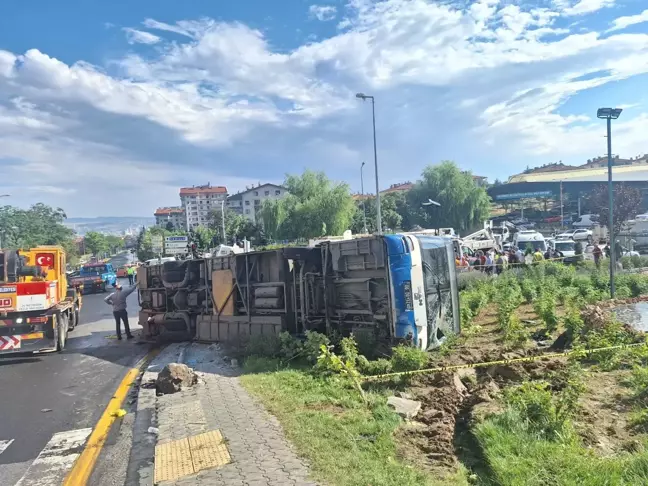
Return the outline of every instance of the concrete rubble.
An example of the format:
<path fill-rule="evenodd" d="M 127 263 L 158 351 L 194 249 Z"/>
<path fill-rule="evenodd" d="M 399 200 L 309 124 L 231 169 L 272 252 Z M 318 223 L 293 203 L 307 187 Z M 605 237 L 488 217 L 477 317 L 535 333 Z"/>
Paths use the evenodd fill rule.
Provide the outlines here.
<path fill-rule="evenodd" d="M 181 391 L 183 387 L 190 387 L 194 385 L 198 382 L 198 377 L 194 370 L 184 364 L 174 363 L 168 363 L 159 374 L 156 381 L 156 389 L 158 393 L 165 394 L 172 394 Z"/>
<path fill-rule="evenodd" d="M 394 396 L 390 396 L 387 401 L 388 405 L 393 408 L 395 412 L 403 418 L 409 420 L 413 418 L 418 414 L 421 409 L 421 402 L 404 398 Z"/>

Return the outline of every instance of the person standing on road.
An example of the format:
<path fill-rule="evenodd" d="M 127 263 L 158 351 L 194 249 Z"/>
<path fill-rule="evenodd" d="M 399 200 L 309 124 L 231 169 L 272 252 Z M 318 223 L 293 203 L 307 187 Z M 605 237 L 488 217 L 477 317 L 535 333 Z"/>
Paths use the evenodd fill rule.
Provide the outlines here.
<path fill-rule="evenodd" d="M 128 340 L 134 337 L 131 333 L 129 325 L 127 307 L 127 297 L 138 288 L 134 285 L 123 291 L 121 283 L 116 283 L 115 288 L 116 290 L 104 299 L 105 303 L 112 305 L 114 318 L 116 323 L 116 331 L 117 339 L 121 340 L 120 320 L 123 321 L 125 332 Z"/>
<path fill-rule="evenodd" d="M 129 285 L 131 285 L 132 286 L 134 284 L 135 268 L 134 266 L 129 266 L 127 269 L 127 276 L 129 281 Z"/>
<path fill-rule="evenodd" d="M 593 253 L 594 261 L 597 268 L 597 269 L 600 268 L 600 263 L 603 252 L 600 247 L 598 240 L 594 246 L 592 253 Z"/>

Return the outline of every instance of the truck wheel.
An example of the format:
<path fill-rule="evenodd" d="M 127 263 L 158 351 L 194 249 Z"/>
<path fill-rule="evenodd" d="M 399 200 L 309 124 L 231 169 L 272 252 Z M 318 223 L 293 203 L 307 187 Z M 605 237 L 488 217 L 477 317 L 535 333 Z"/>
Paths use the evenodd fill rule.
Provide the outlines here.
<path fill-rule="evenodd" d="M 67 336 L 68 331 L 69 319 L 66 314 L 60 314 L 57 316 L 57 352 L 61 352 L 65 347 Z"/>
<path fill-rule="evenodd" d="M 77 305 L 75 305 L 71 313 L 70 314 L 69 331 L 73 331 L 76 327 L 78 323 L 78 319 L 79 313 Z"/>

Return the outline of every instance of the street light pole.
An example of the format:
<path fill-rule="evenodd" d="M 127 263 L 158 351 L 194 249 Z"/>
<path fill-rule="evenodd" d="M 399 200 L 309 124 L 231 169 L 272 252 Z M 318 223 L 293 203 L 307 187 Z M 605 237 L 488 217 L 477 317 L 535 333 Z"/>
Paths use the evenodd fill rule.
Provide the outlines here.
<path fill-rule="evenodd" d="M 374 151 L 375 172 L 376 194 L 376 207 L 377 215 L 376 219 L 377 225 L 377 231 L 380 236 L 382 234 L 381 207 L 379 183 L 378 163 L 377 156 L 376 128 L 375 117 L 375 100 L 373 96 L 366 95 L 362 93 L 357 93 L 356 97 L 363 100 L 371 99 L 372 106 L 373 139 Z"/>
<path fill-rule="evenodd" d="M 367 234 L 368 232 L 367 228 L 366 215 L 366 211 L 364 194 L 363 175 L 363 168 L 365 164 L 364 160 L 361 165 L 360 171 L 361 175 L 361 193 L 363 212 L 363 221 L 364 233 Z"/>
<path fill-rule="evenodd" d="M 599 108 L 597 111 L 598 118 L 607 120 L 607 140 L 608 162 L 608 185 L 609 207 L 609 213 L 608 230 L 610 246 L 610 295 L 613 299 L 615 295 L 615 276 L 616 258 L 613 211 L 614 203 L 614 199 L 612 179 L 612 153 L 611 130 L 611 120 L 618 119 L 622 111 L 620 108 Z"/>

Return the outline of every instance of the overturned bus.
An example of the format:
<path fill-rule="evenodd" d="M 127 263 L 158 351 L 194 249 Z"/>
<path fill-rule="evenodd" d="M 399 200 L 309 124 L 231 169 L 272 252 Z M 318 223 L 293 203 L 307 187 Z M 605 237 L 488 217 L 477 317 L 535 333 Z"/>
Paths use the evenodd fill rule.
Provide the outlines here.
<path fill-rule="evenodd" d="M 295 335 L 311 330 L 329 334 L 369 332 L 381 339 L 409 342 L 422 349 L 434 348 L 450 333 L 459 333 L 459 305 L 453 244 L 449 238 L 412 233 L 324 242 L 313 248 L 293 247 L 203 259 L 170 262 L 138 269 L 138 277 L 141 307 L 139 321 L 148 335 L 181 333 L 202 341 L 243 341 L 253 336 L 286 331 Z"/>

